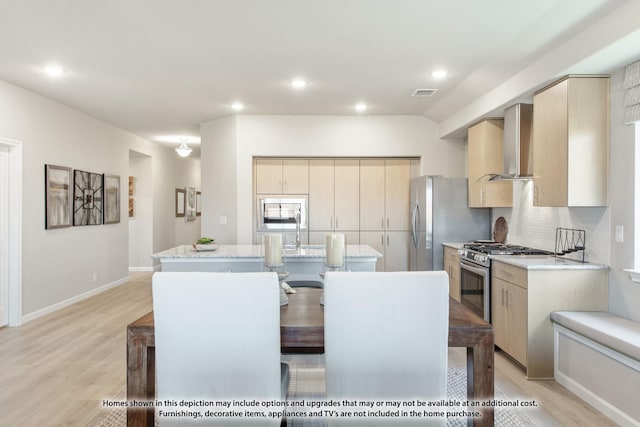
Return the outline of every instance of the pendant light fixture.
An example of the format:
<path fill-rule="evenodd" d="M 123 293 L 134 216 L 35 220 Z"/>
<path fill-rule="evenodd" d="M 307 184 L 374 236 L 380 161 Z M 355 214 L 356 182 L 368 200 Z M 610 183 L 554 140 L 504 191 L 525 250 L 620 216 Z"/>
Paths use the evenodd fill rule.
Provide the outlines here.
<path fill-rule="evenodd" d="M 182 142 L 180 146 L 174 150 L 178 153 L 179 156 L 183 157 L 187 157 L 192 151 L 192 149 L 184 142 Z"/>

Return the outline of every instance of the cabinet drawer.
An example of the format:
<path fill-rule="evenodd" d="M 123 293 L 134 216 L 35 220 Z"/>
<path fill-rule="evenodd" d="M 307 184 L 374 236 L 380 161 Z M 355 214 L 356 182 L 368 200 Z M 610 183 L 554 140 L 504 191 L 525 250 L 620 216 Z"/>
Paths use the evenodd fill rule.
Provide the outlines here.
<path fill-rule="evenodd" d="M 492 276 L 496 277 L 526 289 L 527 287 L 527 270 L 510 265 L 505 264 L 498 262 L 492 262 Z"/>

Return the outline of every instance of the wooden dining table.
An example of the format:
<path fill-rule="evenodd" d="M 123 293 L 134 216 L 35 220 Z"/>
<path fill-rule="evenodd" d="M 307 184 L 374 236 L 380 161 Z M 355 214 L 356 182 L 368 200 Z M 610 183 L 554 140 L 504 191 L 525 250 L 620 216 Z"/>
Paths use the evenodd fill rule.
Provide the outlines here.
<path fill-rule="evenodd" d="M 455 300 L 449 298 L 449 330 L 448 343 L 449 347 L 467 347 L 467 396 L 469 400 L 494 400 L 494 344 L 493 329 L 491 325 Z M 322 289 L 312 288 L 297 288 L 297 293 L 288 295 L 289 299 L 288 305 L 281 307 L 281 348 L 283 353 L 324 353 L 324 312 L 320 300 Z M 150 312 L 128 325 L 127 330 L 127 399 L 153 401 L 155 397 L 155 345 L 153 312 Z M 127 426 L 154 426 L 154 412 L 152 408 L 143 409 L 127 407 Z M 492 406 L 486 406 L 479 410 L 481 417 L 468 418 L 468 426 L 490 427 L 494 425 L 494 411 Z"/>

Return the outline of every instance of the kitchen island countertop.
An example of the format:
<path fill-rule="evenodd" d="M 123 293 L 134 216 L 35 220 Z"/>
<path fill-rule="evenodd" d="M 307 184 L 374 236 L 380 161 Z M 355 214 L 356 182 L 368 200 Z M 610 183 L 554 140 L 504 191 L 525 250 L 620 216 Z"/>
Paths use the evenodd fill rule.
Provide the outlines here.
<path fill-rule="evenodd" d="M 192 245 L 182 245 L 153 254 L 151 258 L 156 259 L 179 258 L 264 258 L 264 249 L 262 245 L 220 245 L 215 251 L 196 251 Z M 325 255 L 324 247 L 320 245 L 303 245 L 299 248 L 285 249 L 283 255 L 287 258 L 323 258 Z M 382 257 L 382 254 L 367 245 L 347 245 L 346 254 L 347 258 L 375 258 Z"/>

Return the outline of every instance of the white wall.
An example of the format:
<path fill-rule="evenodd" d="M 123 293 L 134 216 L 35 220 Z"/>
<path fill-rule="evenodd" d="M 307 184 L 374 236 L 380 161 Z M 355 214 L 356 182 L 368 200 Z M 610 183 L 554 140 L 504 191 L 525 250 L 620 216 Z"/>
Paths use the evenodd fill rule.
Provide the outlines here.
<path fill-rule="evenodd" d="M 466 148 L 461 140 L 439 140 L 437 125 L 424 117 L 418 116 L 263 116 L 241 115 L 233 119 L 227 118 L 202 124 L 201 129 L 202 147 L 203 195 L 205 208 L 215 201 L 217 213 L 226 215 L 229 223 L 226 227 L 219 226 L 219 215 L 203 217 L 203 234 L 208 234 L 226 243 L 251 243 L 253 227 L 253 156 L 333 157 L 421 157 L 421 174 L 437 174 L 447 176 L 466 176 L 465 160 Z M 205 174 L 212 175 L 211 179 L 205 178 Z"/>
<path fill-rule="evenodd" d="M 635 162 L 635 137 L 634 126 L 623 124 L 623 107 L 624 92 L 623 87 L 624 70 L 619 70 L 611 76 L 611 140 L 610 181 L 609 186 L 611 217 L 610 238 L 611 256 L 610 285 L 609 289 L 610 311 L 617 314 L 640 322 L 640 284 L 631 281 L 629 274 L 622 269 L 634 268 L 634 218 L 639 218 L 640 212 L 634 212 L 634 197 L 636 193 L 634 187 L 634 176 L 637 172 Z M 624 243 L 615 242 L 615 226 L 624 226 Z"/>
<path fill-rule="evenodd" d="M 153 263 L 150 257 L 153 252 L 153 190 L 152 157 L 130 150 L 129 176 L 134 176 L 134 193 L 131 197 L 134 201 L 134 216 L 127 218 L 129 226 L 129 271 L 146 271 L 151 270 Z M 128 176 L 125 185 L 128 193 Z M 123 202 L 128 202 L 128 197 L 123 197 Z"/>
<path fill-rule="evenodd" d="M 173 193 L 175 183 L 185 181 L 183 185 L 196 181 L 195 176 L 199 174 L 199 163 L 195 160 L 180 164 L 173 150 L 150 142 L 83 113 L 7 83 L 0 81 L 0 135 L 5 138 L 21 141 L 23 145 L 23 215 L 22 290 L 23 294 L 22 313 L 28 320 L 102 289 L 126 281 L 128 274 L 128 219 L 126 196 L 129 167 L 129 148 L 153 157 L 154 199 L 159 188 L 168 193 L 162 198 L 158 197 L 158 203 L 170 205 L 168 209 L 160 211 L 154 202 L 154 240 L 163 234 L 161 227 L 168 223 L 176 229 L 173 213 Z M 120 175 L 121 180 L 121 223 L 45 230 L 44 164 L 60 165 L 91 172 Z M 161 240 L 164 248 L 174 246 L 174 242 L 189 241 L 196 232 L 184 238 L 174 230 L 169 238 Z M 177 175 L 190 170 L 188 179 L 178 180 Z M 165 179 L 171 180 L 166 186 L 159 186 Z M 163 169 L 171 171 L 166 179 Z"/>

